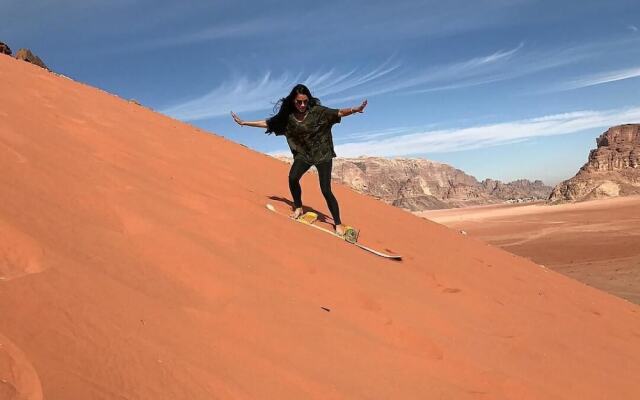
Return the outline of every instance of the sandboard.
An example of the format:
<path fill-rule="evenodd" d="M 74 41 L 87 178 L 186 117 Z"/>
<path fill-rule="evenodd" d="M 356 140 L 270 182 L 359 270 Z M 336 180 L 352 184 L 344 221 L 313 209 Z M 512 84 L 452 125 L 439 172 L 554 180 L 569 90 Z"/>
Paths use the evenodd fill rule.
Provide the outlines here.
<path fill-rule="evenodd" d="M 402 256 L 399 255 L 389 254 L 379 251 L 363 245 L 355 241 L 348 241 L 343 237 L 337 234 L 332 230 L 324 228 L 315 224 L 314 218 L 310 217 L 307 213 L 297 219 L 291 218 L 291 216 L 280 212 L 276 210 L 274 206 L 270 204 L 266 204 L 266 208 L 271 211 L 275 213 L 286 217 L 291 220 L 314 228 L 329 234 L 337 238 L 343 239 L 347 243 L 352 244 L 362 249 L 371 253 L 388 259 L 397 260 L 401 260 Z"/>

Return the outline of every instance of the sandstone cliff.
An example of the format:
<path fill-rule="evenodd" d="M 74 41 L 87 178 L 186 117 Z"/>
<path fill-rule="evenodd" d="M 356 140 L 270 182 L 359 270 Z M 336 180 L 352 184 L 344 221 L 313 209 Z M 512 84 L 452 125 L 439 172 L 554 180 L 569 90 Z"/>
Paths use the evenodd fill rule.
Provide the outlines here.
<path fill-rule="evenodd" d="M 640 194 L 640 124 L 626 124 L 611 128 L 596 139 L 597 148 L 590 151 L 587 163 L 582 167 L 574 177 L 559 184 L 555 187 L 549 198 L 549 202 L 575 201 Z"/>

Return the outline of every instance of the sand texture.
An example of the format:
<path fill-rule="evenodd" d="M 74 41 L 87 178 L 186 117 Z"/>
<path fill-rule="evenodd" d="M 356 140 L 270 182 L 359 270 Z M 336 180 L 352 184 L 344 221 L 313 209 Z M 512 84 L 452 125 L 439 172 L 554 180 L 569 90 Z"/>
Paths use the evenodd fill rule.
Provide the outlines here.
<path fill-rule="evenodd" d="M 0 393 L 8 399 L 190 399 L 640 399 L 640 307 L 580 283 L 476 239 L 335 185 L 344 221 L 361 229 L 361 239 L 371 245 L 404 255 L 403 262 L 391 262 L 265 210 L 266 201 L 284 209 L 288 208 L 287 164 L 90 87 L 60 77 L 29 64 L 0 55 L 0 275 Z M 328 214 L 314 174 L 303 177 L 304 203 Z"/>

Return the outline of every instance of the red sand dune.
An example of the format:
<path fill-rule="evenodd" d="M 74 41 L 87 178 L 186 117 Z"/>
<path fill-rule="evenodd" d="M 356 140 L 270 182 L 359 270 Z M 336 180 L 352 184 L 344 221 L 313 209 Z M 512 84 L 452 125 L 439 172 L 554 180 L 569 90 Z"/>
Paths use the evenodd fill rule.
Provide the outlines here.
<path fill-rule="evenodd" d="M 14 344 L 0 351 L 1 394 L 10 399 L 39 399 L 41 390 L 45 399 L 357 399 L 637 399 L 640 395 L 640 308 L 484 243 L 336 185 L 345 221 L 362 228 L 361 238 L 373 246 L 392 249 L 405 257 L 400 263 L 376 257 L 332 237 L 266 211 L 268 200 L 284 210 L 285 204 L 269 197 L 288 197 L 286 164 L 84 85 L 60 77 L 23 62 L 0 56 L 0 334 Z M 305 203 L 327 213 L 314 175 L 304 177 Z"/>

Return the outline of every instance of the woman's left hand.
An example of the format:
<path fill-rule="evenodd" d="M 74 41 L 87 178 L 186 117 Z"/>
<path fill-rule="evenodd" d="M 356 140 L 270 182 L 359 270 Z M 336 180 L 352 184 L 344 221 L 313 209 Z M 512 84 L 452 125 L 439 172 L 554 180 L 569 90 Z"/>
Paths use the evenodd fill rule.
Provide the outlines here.
<path fill-rule="evenodd" d="M 360 106 L 352 109 L 354 112 L 363 113 L 364 110 L 368 103 L 367 99 L 366 101 L 365 99 Z"/>

